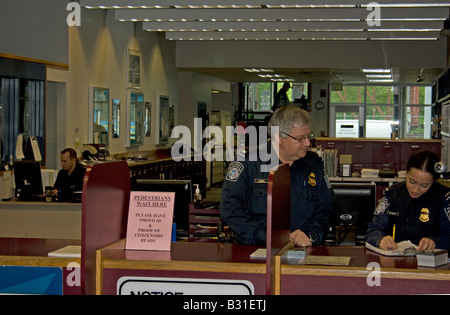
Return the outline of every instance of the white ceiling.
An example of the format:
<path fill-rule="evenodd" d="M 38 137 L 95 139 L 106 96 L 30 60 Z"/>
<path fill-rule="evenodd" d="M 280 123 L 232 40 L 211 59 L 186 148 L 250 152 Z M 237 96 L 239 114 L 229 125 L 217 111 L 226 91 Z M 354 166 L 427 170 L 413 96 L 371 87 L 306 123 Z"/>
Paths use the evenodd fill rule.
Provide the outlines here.
<path fill-rule="evenodd" d="M 369 41 L 424 41 L 436 41 L 448 34 L 443 25 L 449 17 L 450 0 L 441 0 L 430 2 L 415 0 L 378 0 L 376 6 L 371 5 L 372 1 L 355 0 L 175 0 L 81 0 L 81 5 L 86 8 L 114 10 L 116 20 L 140 22 L 144 30 L 156 32 L 165 32 L 165 39 L 180 41 L 226 41 L 268 41 L 278 45 L 282 41 L 357 41 L 363 44 Z M 337 81 L 357 83 L 366 81 L 359 68 L 300 68 L 278 67 L 273 69 L 277 73 L 298 81 L 322 82 Z M 430 84 L 443 68 L 429 68 L 418 65 L 404 68 L 393 68 L 394 82 L 411 83 Z M 185 69 L 212 75 L 230 81 L 267 80 L 246 72 L 241 68 L 194 67 Z"/>
<path fill-rule="evenodd" d="M 343 82 L 349 84 L 356 84 L 367 83 L 366 79 L 359 68 L 334 68 L 330 69 L 320 68 L 309 69 L 305 68 L 271 68 L 277 73 L 291 79 L 296 82 L 316 82 L 320 83 L 337 82 Z M 406 69 L 392 69 L 395 83 L 409 84 L 428 85 L 433 84 L 434 80 L 444 69 L 438 68 L 429 68 L 425 69 L 417 68 L 410 68 Z M 249 73 L 240 68 L 184 68 L 181 70 L 192 71 L 221 78 L 227 81 L 234 82 L 265 82 L 270 80 L 258 77 L 255 73 Z M 421 78 L 418 83 L 418 77 L 422 73 Z"/>

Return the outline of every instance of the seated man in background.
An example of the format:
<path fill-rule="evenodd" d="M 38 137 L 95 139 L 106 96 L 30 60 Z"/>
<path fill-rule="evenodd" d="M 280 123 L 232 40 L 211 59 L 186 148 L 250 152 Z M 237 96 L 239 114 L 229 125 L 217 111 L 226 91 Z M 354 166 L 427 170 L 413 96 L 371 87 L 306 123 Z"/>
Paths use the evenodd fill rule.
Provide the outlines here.
<path fill-rule="evenodd" d="M 53 188 L 52 195 L 58 198 L 58 201 L 74 201 L 74 192 L 82 191 L 85 172 L 84 166 L 79 165 L 76 151 L 71 148 L 67 148 L 61 151 L 61 157 L 60 159 L 62 168 L 59 172 Z"/>

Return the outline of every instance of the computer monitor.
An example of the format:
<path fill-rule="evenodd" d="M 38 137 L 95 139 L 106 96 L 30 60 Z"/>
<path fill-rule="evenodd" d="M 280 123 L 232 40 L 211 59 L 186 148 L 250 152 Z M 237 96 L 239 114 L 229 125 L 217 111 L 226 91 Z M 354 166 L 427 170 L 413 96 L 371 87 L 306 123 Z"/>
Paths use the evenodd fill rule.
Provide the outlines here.
<path fill-rule="evenodd" d="M 185 232 L 186 236 L 189 228 L 189 205 L 192 201 L 192 189 L 190 180 L 167 180 L 145 179 L 138 179 L 132 182 L 131 191 L 143 191 L 166 192 L 175 192 L 174 217 L 174 221 L 177 225 L 177 233 L 181 234 Z"/>
<path fill-rule="evenodd" d="M 332 226 L 343 226 L 348 228 L 355 227 L 356 229 L 356 234 L 355 243 L 357 244 L 363 242 L 367 231 L 368 223 L 372 220 L 376 205 L 376 188 L 375 184 L 366 183 L 331 183 L 335 194 L 334 205 L 335 215 L 331 223 Z"/>
<path fill-rule="evenodd" d="M 43 190 L 41 173 L 40 162 L 38 161 L 24 160 L 19 161 L 14 161 L 14 176 L 16 188 L 16 195 L 19 201 L 32 201 L 43 200 Z"/>

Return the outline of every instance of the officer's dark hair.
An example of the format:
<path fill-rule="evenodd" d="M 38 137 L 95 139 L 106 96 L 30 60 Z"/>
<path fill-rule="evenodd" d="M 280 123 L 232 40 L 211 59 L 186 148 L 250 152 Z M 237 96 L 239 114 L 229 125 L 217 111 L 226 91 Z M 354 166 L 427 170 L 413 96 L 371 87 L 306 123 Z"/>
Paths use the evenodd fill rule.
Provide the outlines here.
<path fill-rule="evenodd" d="M 296 106 L 292 105 L 287 105 L 279 108 L 274 112 L 268 124 L 268 132 L 270 136 L 272 126 L 278 126 L 280 132 L 290 133 L 293 127 L 300 127 L 311 124 L 312 120 L 308 112 Z"/>
<path fill-rule="evenodd" d="M 430 173 L 433 177 L 434 180 L 438 179 L 440 175 L 435 171 L 435 164 L 439 162 L 440 160 L 436 154 L 432 152 L 428 151 L 422 151 L 412 155 L 408 160 L 407 165 L 407 170 L 408 172 L 411 168 L 415 168 L 422 171 Z"/>
<path fill-rule="evenodd" d="M 75 159 L 73 158 L 77 159 L 77 154 L 75 150 L 71 148 L 65 148 L 65 149 L 61 151 L 61 155 L 67 153 L 69 153 L 69 158 L 71 159 Z"/>

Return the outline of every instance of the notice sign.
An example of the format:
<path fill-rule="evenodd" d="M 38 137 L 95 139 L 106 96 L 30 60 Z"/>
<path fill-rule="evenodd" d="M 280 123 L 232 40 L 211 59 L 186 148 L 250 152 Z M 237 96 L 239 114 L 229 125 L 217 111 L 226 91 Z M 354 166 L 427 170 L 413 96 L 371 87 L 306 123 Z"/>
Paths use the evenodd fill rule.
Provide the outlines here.
<path fill-rule="evenodd" d="M 124 276 L 119 279 L 117 283 L 117 294 L 120 295 L 227 295 L 254 295 L 254 287 L 252 283 L 246 280 L 209 279 L 185 278 L 141 277 Z"/>
<path fill-rule="evenodd" d="M 126 249 L 151 250 L 168 251 L 170 250 L 175 192 L 159 192 L 137 191 L 132 191 L 130 195 L 130 200 L 127 232 L 126 245 Z"/>

